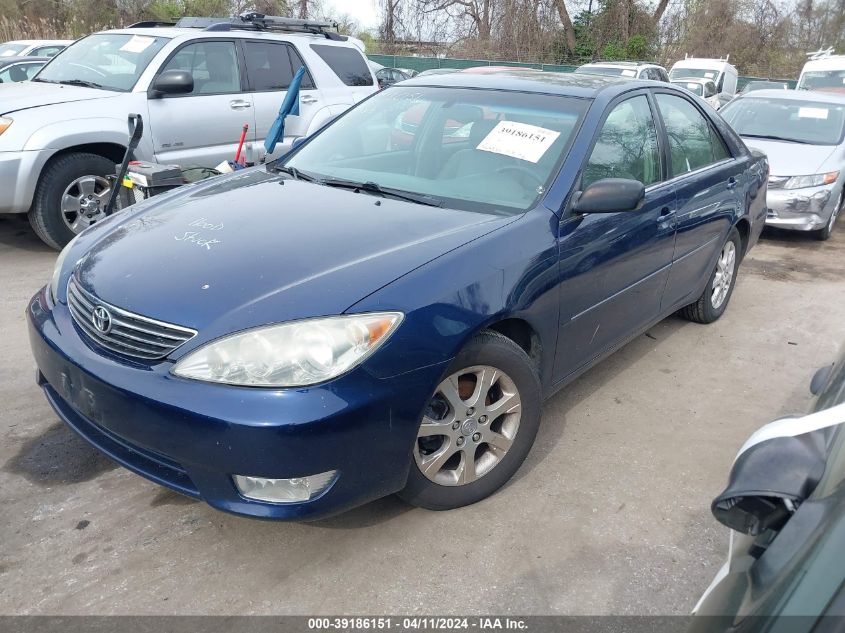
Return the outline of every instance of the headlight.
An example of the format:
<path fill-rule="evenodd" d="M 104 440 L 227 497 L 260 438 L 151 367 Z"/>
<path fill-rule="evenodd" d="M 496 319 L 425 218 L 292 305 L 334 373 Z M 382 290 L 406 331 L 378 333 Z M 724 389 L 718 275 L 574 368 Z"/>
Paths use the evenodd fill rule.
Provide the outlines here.
<path fill-rule="evenodd" d="M 203 381 L 245 386 L 272 387 L 290 387 L 311 385 L 335 378 L 359 364 L 389 338 L 401 322 L 403 315 L 397 312 L 387 312 L 311 319 L 258 328 L 240 333 L 212 342 L 189 354 L 175 365 L 172 371 L 177 376 Z"/>
<path fill-rule="evenodd" d="M 55 263 L 50 285 L 50 297 L 54 305 L 57 300 L 57 295 L 58 287 L 63 267 L 66 259 L 70 251 L 73 247 L 79 236 L 76 236 L 65 246 L 59 254 Z"/>
<path fill-rule="evenodd" d="M 839 170 L 827 173 L 803 176 L 794 176 L 790 178 L 784 183 L 783 188 L 788 189 L 795 189 L 827 185 L 835 183 L 839 175 Z"/>
<path fill-rule="evenodd" d="M 4 117 L 0 117 L 0 134 L 3 134 L 9 127 L 13 121 L 11 118 Z"/>

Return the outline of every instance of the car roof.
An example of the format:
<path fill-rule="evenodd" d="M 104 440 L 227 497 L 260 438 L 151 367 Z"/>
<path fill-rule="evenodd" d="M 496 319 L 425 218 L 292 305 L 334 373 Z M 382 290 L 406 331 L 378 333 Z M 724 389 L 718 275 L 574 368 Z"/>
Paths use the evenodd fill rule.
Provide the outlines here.
<path fill-rule="evenodd" d="M 597 61 L 581 65 L 579 68 L 590 67 L 618 67 L 635 68 L 647 66 L 660 66 L 654 62 L 638 61 Z"/>
<path fill-rule="evenodd" d="M 401 86 L 423 86 L 469 88 L 526 92 L 586 98 L 593 98 L 603 91 L 620 92 L 638 87 L 667 86 L 662 82 L 573 72 L 569 73 L 530 71 L 509 69 L 483 73 L 467 73 L 461 72 L 438 75 L 417 76 L 402 82 Z"/>
<path fill-rule="evenodd" d="M 829 103 L 837 105 L 845 105 L 845 94 L 824 91 L 790 90 L 776 89 L 755 90 L 742 98 L 757 98 L 764 97 L 774 99 Z"/>
<path fill-rule="evenodd" d="M 225 31 L 207 31 L 199 28 L 179 27 L 152 27 L 113 29 L 101 31 L 95 34 L 108 33 L 112 34 L 135 35 L 172 39 L 181 38 L 187 39 L 200 38 L 218 38 L 222 36 L 228 38 L 261 39 L 276 40 L 283 39 L 287 41 L 294 40 L 305 42 L 331 45 L 352 46 L 358 48 L 352 40 L 339 41 L 328 39 L 324 35 L 283 31 L 259 31 L 243 29 L 233 29 Z"/>
<path fill-rule="evenodd" d="M 47 61 L 51 59 L 50 57 L 40 56 L 11 56 L 9 57 L 0 57 L 0 65 L 6 66 L 14 63 L 25 62 L 32 62 Z"/>
<path fill-rule="evenodd" d="M 802 70 L 802 72 L 809 70 L 845 70 L 845 55 L 833 55 L 824 57 L 806 62 Z"/>

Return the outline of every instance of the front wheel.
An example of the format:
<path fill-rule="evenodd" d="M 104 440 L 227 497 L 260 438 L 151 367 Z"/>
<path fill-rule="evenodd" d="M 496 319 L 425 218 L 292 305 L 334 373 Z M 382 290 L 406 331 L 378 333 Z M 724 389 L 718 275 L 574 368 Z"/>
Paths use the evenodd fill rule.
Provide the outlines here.
<path fill-rule="evenodd" d="M 843 204 L 843 200 L 845 199 L 845 188 L 840 195 L 832 211 L 831 216 L 826 226 L 821 229 L 814 231 L 814 236 L 821 241 L 825 241 L 829 239 L 831 235 L 838 216 Z"/>
<path fill-rule="evenodd" d="M 540 419 L 541 397 L 540 383 L 533 364 L 525 352 L 511 340 L 497 332 L 487 331 L 478 335 L 456 356 L 436 390 L 423 416 L 413 448 L 413 459 L 406 487 L 399 495 L 409 503 L 434 510 L 452 509 L 474 503 L 492 494 L 508 481 L 522 464 L 534 442 Z"/>
<path fill-rule="evenodd" d="M 687 319 L 696 322 L 705 324 L 714 322 L 723 314 L 732 295 L 735 285 L 741 250 L 741 240 L 737 228 L 732 228 L 723 246 L 707 284 L 701 296 L 693 303 L 681 309 L 680 314 Z"/>

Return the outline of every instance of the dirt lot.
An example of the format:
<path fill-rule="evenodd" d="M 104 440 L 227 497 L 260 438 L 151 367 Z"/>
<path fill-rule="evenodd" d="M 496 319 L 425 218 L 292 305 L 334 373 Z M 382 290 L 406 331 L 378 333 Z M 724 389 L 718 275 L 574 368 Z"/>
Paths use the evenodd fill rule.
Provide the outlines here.
<path fill-rule="evenodd" d="M 687 614 L 722 562 L 728 535 L 709 515 L 709 501 L 720 491 L 737 448 L 759 426 L 785 413 L 806 410 L 811 400 L 807 388 L 814 369 L 830 361 L 845 335 L 845 223 L 830 242 L 822 244 L 800 235 L 768 232 L 740 269 L 739 284 L 726 315 L 713 326 L 701 326 L 670 317 L 547 402 L 537 444 L 514 481 L 495 496 L 472 507 L 445 513 L 419 511 L 391 497 L 330 520 L 307 524 L 270 523 L 230 516 L 165 490 L 110 463 L 61 425 L 35 384 L 23 313 L 27 300 L 49 277 L 56 255 L 38 242 L 24 222 L 0 219 L 0 614 L 150 614 L 155 613 L 266 614 L 410 613 L 629 614 Z"/>

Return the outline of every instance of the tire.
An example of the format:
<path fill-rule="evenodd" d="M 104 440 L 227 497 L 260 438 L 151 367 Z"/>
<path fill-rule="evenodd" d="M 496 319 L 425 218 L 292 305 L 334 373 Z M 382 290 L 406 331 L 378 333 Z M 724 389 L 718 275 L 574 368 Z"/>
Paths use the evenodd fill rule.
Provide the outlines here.
<path fill-rule="evenodd" d="M 61 156 L 50 162 L 43 170 L 36 189 L 32 206 L 28 215 L 31 226 L 40 239 L 53 248 L 60 249 L 77 234 L 65 220 L 62 208 L 62 198 L 70 186 L 81 179 L 86 180 L 93 179 L 99 188 L 95 190 L 91 200 L 101 210 L 106 202 L 101 200 L 103 184 L 106 176 L 115 172 L 115 163 L 102 156 L 89 153 L 73 152 Z M 80 222 L 80 230 L 92 222 Z"/>
<path fill-rule="evenodd" d="M 845 189 L 843 189 L 832 212 L 831 217 L 826 226 L 813 232 L 813 236 L 818 240 L 825 241 L 830 238 L 845 197 Z"/>
<path fill-rule="evenodd" d="M 731 298 L 736 282 L 736 277 L 741 255 L 741 238 L 736 228 L 732 228 L 720 252 L 719 256 L 702 294 L 694 303 L 686 306 L 680 310 L 680 315 L 691 321 L 704 324 L 712 323 L 722 316 Z M 728 263 L 730 274 L 726 286 L 720 284 L 722 291 L 717 300 L 716 284 L 724 279 L 723 269 Z M 733 255 L 725 255 L 732 251 Z M 725 261 L 727 256 L 730 262 Z"/>
<path fill-rule="evenodd" d="M 523 463 L 533 444 L 540 423 L 541 389 L 535 366 L 524 351 L 510 339 L 496 332 L 484 331 L 473 338 L 451 363 L 436 391 L 421 422 L 411 457 L 412 461 L 406 487 L 398 495 L 411 504 L 433 510 L 447 510 L 475 503 L 491 495 L 508 481 Z M 472 454 L 472 468 L 466 467 Z"/>

